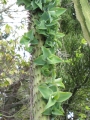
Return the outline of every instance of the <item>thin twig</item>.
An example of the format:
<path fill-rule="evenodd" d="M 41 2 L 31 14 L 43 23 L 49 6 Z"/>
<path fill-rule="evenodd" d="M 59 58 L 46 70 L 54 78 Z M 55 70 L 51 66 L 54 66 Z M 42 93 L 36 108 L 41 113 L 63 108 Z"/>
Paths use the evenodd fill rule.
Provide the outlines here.
<path fill-rule="evenodd" d="M 10 118 L 14 117 L 14 115 L 10 116 L 4 115 L 2 115 L 3 117 Z"/>
<path fill-rule="evenodd" d="M 6 8 L 0 11 L 0 13 L 7 11 L 9 8 L 13 6 L 16 2 L 12 4 Z"/>

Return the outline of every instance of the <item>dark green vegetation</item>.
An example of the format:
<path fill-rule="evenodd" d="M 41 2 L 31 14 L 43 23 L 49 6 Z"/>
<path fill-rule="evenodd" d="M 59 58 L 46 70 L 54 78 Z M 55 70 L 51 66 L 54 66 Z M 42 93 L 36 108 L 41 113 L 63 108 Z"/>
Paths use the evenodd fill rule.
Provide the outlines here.
<path fill-rule="evenodd" d="M 24 119 L 28 119 L 29 109 L 29 104 L 28 106 L 29 98 L 29 77 L 28 79 L 29 73 L 29 68 L 30 64 L 31 63 L 27 62 L 20 57 L 20 55 L 16 54 L 15 51 L 15 41 L 11 40 L 11 41 L 0 40 L 0 116 L 2 119 L 0 120 L 19 120 L 23 118 Z M 25 115 L 23 117 L 23 110 Z"/>
<path fill-rule="evenodd" d="M 90 86 L 89 88 L 90 82 L 90 48 L 85 39 L 83 39 L 83 37 L 80 25 L 76 18 L 76 14 L 75 12 L 73 3 L 68 0 L 63 0 L 62 5 L 63 7 L 67 8 L 67 10 L 63 16 L 61 22 L 62 30 L 66 35 L 63 39 L 62 43 L 63 45 L 61 51 L 62 54 L 61 54 L 63 58 L 68 60 L 69 61 L 65 64 L 60 64 L 60 68 L 57 68 L 57 70 L 62 70 L 57 74 L 60 76 L 62 76 L 62 78 L 66 87 L 66 91 L 68 91 L 72 92 L 72 97 L 66 102 L 68 103 L 63 104 L 63 107 L 66 112 L 66 114 L 70 112 L 68 111 L 74 112 L 74 120 L 79 119 L 81 120 L 90 119 L 89 115 L 90 113 L 89 102 L 90 96 L 89 91 L 90 93 Z M 66 119 L 65 117 L 64 119 Z"/>

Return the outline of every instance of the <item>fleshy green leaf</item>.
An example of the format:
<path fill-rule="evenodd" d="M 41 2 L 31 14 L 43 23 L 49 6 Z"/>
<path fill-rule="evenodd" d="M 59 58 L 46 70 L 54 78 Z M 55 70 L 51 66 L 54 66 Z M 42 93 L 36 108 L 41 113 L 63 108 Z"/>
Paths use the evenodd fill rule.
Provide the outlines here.
<path fill-rule="evenodd" d="M 57 42 L 60 48 L 62 47 L 62 42 L 58 40 L 57 41 Z"/>
<path fill-rule="evenodd" d="M 30 42 L 30 40 L 25 38 L 24 36 L 23 36 L 20 41 L 21 44 L 24 45 L 26 46 L 24 47 L 28 47 L 28 46 Z"/>
<path fill-rule="evenodd" d="M 37 30 L 38 33 L 42 35 L 48 36 L 45 30 Z"/>
<path fill-rule="evenodd" d="M 54 21 L 48 24 L 45 25 L 48 27 L 50 27 L 58 23 L 56 22 L 58 21 Z"/>
<path fill-rule="evenodd" d="M 33 47 L 31 46 L 28 47 L 27 45 L 25 48 L 26 52 L 27 51 L 30 53 L 32 53 L 33 49 Z"/>
<path fill-rule="evenodd" d="M 55 36 L 56 36 L 56 35 L 55 31 L 50 29 L 48 34 Z"/>
<path fill-rule="evenodd" d="M 38 44 L 38 40 L 37 39 L 33 39 L 30 43 L 32 44 L 30 45 L 34 45 Z"/>
<path fill-rule="evenodd" d="M 40 92 L 45 99 L 49 99 L 50 95 L 54 92 L 46 85 L 40 85 L 38 88 Z"/>
<path fill-rule="evenodd" d="M 56 102 L 58 100 L 60 95 L 59 92 L 60 91 L 55 91 L 57 92 L 52 93 L 52 95 L 51 95 L 54 100 L 55 98 Z"/>
<path fill-rule="evenodd" d="M 34 2 L 36 1 L 31 1 L 31 4 L 34 11 L 36 8 L 38 8 L 38 5 Z"/>
<path fill-rule="evenodd" d="M 63 88 L 65 88 L 64 84 L 62 83 L 62 79 L 60 78 L 56 79 L 55 78 L 54 83 L 58 86 L 59 86 Z"/>
<path fill-rule="evenodd" d="M 33 41 L 33 39 L 35 39 L 33 34 L 33 30 L 30 30 L 30 31 L 24 34 L 20 41 L 21 44 L 25 45 L 25 47 L 29 47 L 29 43 Z"/>
<path fill-rule="evenodd" d="M 64 113 L 63 108 L 61 106 L 58 110 L 55 106 L 52 112 L 53 115 L 63 115 Z"/>
<path fill-rule="evenodd" d="M 46 25 L 45 24 L 45 20 L 44 20 L 40 21 L 41 22 L 37 25 L 37 29 L 41 29 L 42 30 L 47 29 Z"/>
<path fill-rule="evenodd" d="M 65 34 L 61 33 L 57 33 L 56 36 L 57 38 L 61 38 L 65 36 Z"/>
<path fill-rule="evenodd" d="M 23 0 L 17 0 L 17 4 L 20 6 L 21 5 L 25 5 L 25 7 L 27 10 L 31 10 L 31 5 L 29 1 Z"/>
<path fill-rule="evenodd" d="M 40 20 L 45 20 L 45 21 L 49 20 L 49 16 L 48 12 L 44 12 L 41 17 Z"/>
<path fill-rule="evenodd" d="M 50 77 L 52 74 L 51 68 L 50 67 L 52 66 L 46 65 L 41 68 L 41 72 L 43 75 L 44 76 L 48 77 L 46 76 Z"/>
<path fill-rule="evenodd" d="M 54 7 L 49 10 L 55 10 L 56 16 L 58 17 L 63 14 L 66 10 L 65 8 L 55 7 Z"/>
<path fill-rule="evenodd" d="M 52 94 L 49 98 L 49 100 L 45 108 L 45 110 L 49 108 L 54 105 L 57 101 L 58 100 L 53 99 L 52 96 Z"/>
<path fill-rule="evenodd" d="M 53 11 L 49 11 L 50 15 L 54 17 L 56 16 L 55 10 L 51 10 Z"/>
<path fill-rule="evenodd" d="M 69 92 L 63 92 L 59 91 L 60 96 L 58 100 L 58 102 L 62 102 L 65 101 L 70 98 L 72 94 Z"/>
<path fill-rule="evenodd" d="M 54 10 L 56 11 L 56 15 L 59 16 L 63 14 L 66 10 L 67 9 L 63 8 L 58 7 Z"/>
<path fill-rule="evenodd" d="M 43 53 L 44 60 L 45 59 L 51 55 L 51 51 L 47 48 L 46 49 L 43 45 L 42 49 Z"/>
<path fill-rule="evenodd" d="M 46 115 L 51 115 L 51 108 L 47 109 L 41 114 Z"/>
<path fill-rule="evenodd" d="M 50 85 L 50 89 L 54 92 L 58 91 L 57 90 L 57 89 L 56 85 Z"/>
<path fill-rule="evenodd" d="M 37 65 L 44 65 L 45 63 L 45 61 L 43 59 L 43 55 L 40 56 L 34 60 L 34 63 Z"/>
<path fill-rule="evenodd" d="M 53 16 L 52 18 L 50 11 L 48 11 L 49 18 L 50 24 L 53 20 Z"/>
<path fill-rule="evenodd" d="M 19 5 L 26 4 L 25 0 L 17 0 L 17 4 Z"/>
<path fill-rule="evenodd" d="M 47 58 L 47 63 L 50 64 L 54 64 L 59 63 L 64 61 L 57 56 L 53 54 L 51 56 Z"/>
<path fill-rule="evenodd" d="M 30 30 L 30 31 L 26 33 L 26 37 L 30 39 L 31 42 L 34 38 L 33 31 L 34 30 Z"/>
<path fill-rule="evenodd" d="M 36 5 L 42 10 L 42 1 L 40 0 L 36 1 L 35 0 Z"/>
<path fill-rule="evenodd" d="M 54 47 L 54 45 L 52 41 L 48 40 L 46 40 L 45 45 L 47 46 Z"/>

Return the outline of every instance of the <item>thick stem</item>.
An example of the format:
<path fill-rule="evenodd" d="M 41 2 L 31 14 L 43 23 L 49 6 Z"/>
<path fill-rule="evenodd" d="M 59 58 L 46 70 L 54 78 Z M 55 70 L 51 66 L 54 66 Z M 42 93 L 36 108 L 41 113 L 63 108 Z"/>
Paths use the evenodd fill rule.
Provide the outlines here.
<path fill-rule="evenodd" d="M 32 63 L 31 67 L 32 65 L 30 73 L 31 75 L 30 81 L 31 79 L 30 88 L 30 109 L 31 107 L 30 116 L 30 120 L 50 120 L 49 117 L 50 116 L 43 116 L 42 114 L 43 110 L 44 112 L 45 104 L 40 93 L 38 89 L 38 87 L 43 81 L 44 83 L 44 78 L 41 74 L 41 68 L 40 66 L 36 66 L 32 61 Z M 39 42 L 34 51 L 35 51 L 33 55 L 33 61 L 34 59 L 35 58 L 39 56 L 41 52 L 41 48 L 43 45 L 43 41 L 41 36 L 36 36 L 39 38 Z"/>
<path fill-rule="evenodd" d="M 83 34 L 86 40 L 86 39 L 90 46 L 90 31 L 89 30 L 90 28 L 88 29 L 88 21 L 90 21 L 90 17 L 87 14 L 89 14 L 89 11 L 88 11 L 89 10 L 89 7 L 88 6 L 89 3 L 87 4 L 87 0 L 73 0 L 74 3 L 74 7 L 76 12 L 76 15 L 79 22 L 80 22 L 83 33 Z M 86 14 L 86 13 L 88 13 Z"/>

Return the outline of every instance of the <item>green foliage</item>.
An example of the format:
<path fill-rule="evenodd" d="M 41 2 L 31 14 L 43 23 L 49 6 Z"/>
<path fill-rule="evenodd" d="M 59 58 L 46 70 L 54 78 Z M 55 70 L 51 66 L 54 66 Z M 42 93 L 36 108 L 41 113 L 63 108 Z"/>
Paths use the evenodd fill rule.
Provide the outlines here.
<path fill-rule="evenodd" d="M 89 58 L 90 54 L 90 48 L 87 43 L 85 39 L 83 39 L 82 34 L 81 28 L 79 23 L 76 18 L 76 15 L 73 4 L 71 1 L 72 0 L 63 0 L 61 6 L 67 8 L 67 11 L 62 16 L 61 27 L 62 31 L 66 33 L 66 35 L 63 40 L 63 44 L 61 52 L 63 51 L 62 56 L 65 60 L 66 58 L 68 62 L 65 64 L 66 63 L 61 63 L 60 66 L 57 71 L 60 71 L 58 72 L 59 76 L 57 77 L 62 77 L 63 80 L 65 85 L 65 91 L 71 91 L 72 93 L 72 97 L 68 100 L 68 104 L 64 104 L 63 107 L 66 111 L 72 111 L 74 114 L 74 119 L 84 120 L 85 119 L 89 119 L 89 117 L 90 111 L 86 109 L 85 110 L 85 106 L 88 106 L 89 108 L 89 99 L 90 99 L 89 95 L 88 95 L 90 91 L 89 86 L 89 77 L 90 69 L 89 71 L 90 66 L 89 62 L 90 62 Z M 84 4 L 82 9 L 84 9 L 84 13 L 87 11 L 84 6 L 85 6 Z M 85 2 L 85 4 L 87 4 L 87 2 L 82 0 L 81 2 Z M 85 18 L 84 21 L 82 19 L 81 21 L 85 22 Z M 74 1 L 78 1 L 80 4 L 80 1 L 76 0 Z M 81 16 L 81 12 L 79 16 L 80 18 Z M 59 70 L 62 69 L 61 71 Z M 66 115 L 65 118 L 67 115 L 66 113 Z M 80 6 L 78 7 L 80 8 Z M 65 119 L 64 117 L 63 119 Z M 86 32 L 87 34 L 87 31 Z"/>
<path fill-rule="evenodd" d="M 43 112 L 44 115 L 54 115 L 52 116 L 59 115 L 63 115 L 63 110 L 61 106 L 63 102 L 67 100 L 70 96 L 71 98 L 71 93 L 69 92 L 62 92 L 62 89 L 66 87 L 64 85 L 62 82 L 61 78 L 56 78 L 56 70 L 55 68 L 56 64 L 64 62 L 61 58 L 56 55 L 56 52 L 59 47 L 61 44 L 60 39 L 65 36 L 64 35 L 62 32 L 61 34 L 59 30 L 60 24 L 59 26 L 59 21 L 61 18 L 60 16 L 67 10 L 65 9 L 60 7 L 59 2 L 59 0 L 32 0 L 34 1 L 30 0 L 17 0 L 17 4 L 20 5 L 24 5 L 26 9 L 31 11 L 32 17 L 32 22 L 31 29 L 34 29 L 32 30 L 31 30 L 23 36 L 23 37 L 20 42 L 25 45 L 26 49 L 26 50 L 30 51 L 26 48 L 30 48 L 29 44 L 35 43 L 33 47 L 34 48 L 38 47 L 37 48 L 37 52 L 39 47 L 40 47 L 40 55 L 36 55 L 34 61 L 34 65 L 40 68 L 39 70 L 40 70 L 43 76 L 45 76 L 47 82 L 42 83 L 38 88 L 44 99 L 46 99 L 46 106 Z M 41 43 L 42 40 L 43 45 L 39 44 Z"/>
<path fill-rule="evenodd" d="M 25 46 L 25 50 L 29 51 L 27 52 L 32 52 L 32 48 L 33 49 L 31 46 L 35 45 L 39 44 L 38 43 L 38 41 L 39 40 L 35 39 L 34 35 L 34 31 L 32 30 L 30 30 L 30 31 L 24 34 L 20 41 L 21 44 Z M 32 45 L 30 46 L 30 43 Z"/>
<path fill-rule="evenodd" d="M 1 74 L 0 77 L 0 87 L 6 87 L 14 82 L 14 79 L 11 77 L 15 75 L 15 74 L 19 74 L 19 72 L 16 66 L 19 65 L 19 64 L 16 58 L 15 59 L 15 54 L 17 58 L 20 58 L 20 56 L 16 55 L 15 50 L 15 43 L 12 41 L 8 41 L 0 40 L 0 65 L 1 63 L 0 67 L 1 65 L 0 70 L 1 71 L 0 74 Z"/>
<path fill-rule="evenodd" d="M 40 85 L 39 88 L 39 90 L 44 98 L 47 99 L 48 99 L 50 95 L 51 95 L 53 91 L 46 85 L 42 84 L 44 85 Z"/>
<path fill-rule="evenodd" d="M 7 4 L 7 0 L 2 0 L 0 1 L 4 4 Z"/>
<path fill-rule="evenodd" d="M 8 23 L 5 27 L 5 32 L 6 34 L 10 34 L 11 29 L 12 29 L 10 25 L 9 27 Z"/>
<path fill-rule="evenodd" d="M 67 9 L 67 10 L 62 16 L 61 23 L 61 27 L 62 31 L 66 33 L 66 34 L 71 33 L 76 34 L 77 32 L 77 34 L 81 33 L 81 28 L 79 23 L 76 17 L 76 15 L 74 7 L 73 2 L 70 1 L 72 0 L 64 0 L 61 2 L 61 6 Z"/>
<path fill-rule="evenodd" d="M 50 64 L 54 64 L 59 63 L 64 61 L 57 56 L 51 53 L 51 51 L 47 48 L 42 47 L 43 55 L 42 55 L 35 59 L 34 63 L 37 65 L 41 65 Z"/>
<path fill-rule="evenodd" d="M 44 99 L 48 100 L 47 104 L 45 108 L 45 111 L 42 113 L 45 115 L 50 115 L 48 114 L 52 115 L 50 114 L 55 115 L 63 115 L 63 114 L 62 110 L 60 113 L 60 109 L 57 108 L 59 107 L 56 107 L 57 104 L 60 105 L 60 106 L 62 109 L 61 104 L 61 103 L 68 99 L 70 96 L 71 98 L 71 93 L 67 92 L 63 92 L 59 91 L 58 87 L 56 85 L 56 83 L 57 79 L 53 82 L 53 86 L 54 86 L 58 88 L 55 89 L 57 90 L 53 89 L 52 85 L 52 81 L 51 83 L 47 82 L 47 84 L 43 84 L 39 86 L 39 90 L 44 98 Z M 60 82 L 58 85 L 59 86 L 60 84 L 60 87 L 64 87 L 63 83 Z"/>
<path fill-rule="evenodd" d="M 28 101 L 27 100 L 27 96 L 29 96 L 28 88 L 27 86 L 25 89 L 25 83 L 28 86 L 28 82 L 27 77 L 29 74 L 28 70 L 30 65 L 30 63 L 23 60 L 21 56 L 15 52 L 16 46 L 16 41 L 12 40 L 7 41 L 5 40 L 0 40 L 0 72 L 0 99 L 1 97 L 0 102 L 0 117 L 2 117 L 2 119 L 7 119 L 5 111 L 6 112 L 8 111 L 7 117 L 8 116 L 12 114 L 13 119 L 15 119 L 17 120 L 19 116 L 20 116 L 19 120 L 22 120 L 20 119 L 24 118 L 26 119 L 29 114 L 28 113 L 28 112 L 23 116 L 27 109 L 25 108 L 28 108 L 26 104 L 23 102 L 24 104 L 23 106 L 22 101 Z M 10 116 L 9 120 L 12 118 Z M 19 103 L 19 104 L 16 103 L 20 102 Z M 28 111 L 30 111 L 29 108 Z M 14 108 L 14 112 L 13 110 Z M 19 113 L 20 111 L 20 115 Z"/>
<path fill-rule="evenodd" d="M 63 106 L 66 111 L 70 111 L 74 112 L 74 117 L 78 119 L 79 118 L 86 119 L 81 117 L 84 116 L 82 114 L 86 115 L 88 119 L 89 110 L 85 109 L 85 106 L 89 106 L 89 101 L 88 101 L 90 98 L 88 94 L 90 90 L 89 87 L 89 83 L 90 83 L 89 79 L 90 69 L 90 62 L 89 58 L 90 54 L 90 48 L 87 43 L 87 42 L 81 35 L 73 34 L 70 33 L 64 37 L 64 41 L 63 42 L 64 48 L 61 50 L 64 51 L 65 49 L 65 54 L 64 59 L 67 59 L 68 62 L 60 64 L 60 68 L 57 68 L 59 72 L 58 73 L 59 76 L 57 77 L 62 77 L 63 80 L 65 85 L 65 91 L 70 91 L 72 92 L 72 96 L 71 97 L 68 101 L 68 105 L 64 104 Z M 59 70 L 62 68 L 62 71 Z M 79 116 L 79 114 L 82 115 L 82 116 Z"/>

